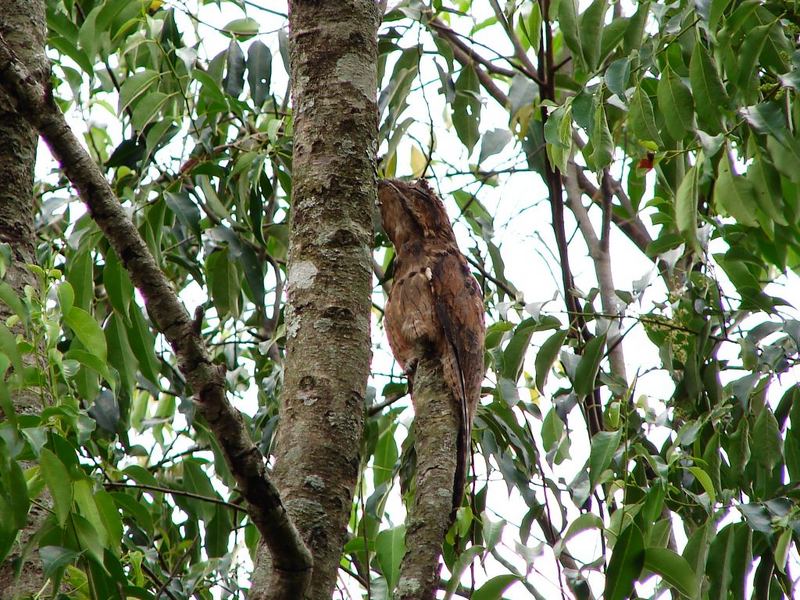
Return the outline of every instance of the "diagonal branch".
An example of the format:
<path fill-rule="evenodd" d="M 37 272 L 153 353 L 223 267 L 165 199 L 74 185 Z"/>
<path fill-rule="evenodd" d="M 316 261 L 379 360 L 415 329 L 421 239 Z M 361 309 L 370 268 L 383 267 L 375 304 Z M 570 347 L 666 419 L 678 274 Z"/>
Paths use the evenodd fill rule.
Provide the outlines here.
<path fill-rule="evenodd" d="M 0 35 L 0 84 L 15 102 L 17 111 L 37 129 L 68 178 L 78 191 L 92 216 L 125 266 L 134 284 L 141 292 L 150 315 L 156 327 L 167 339 L 176 355 L 180 369 L 195 393 L 197 407 L 215 434 L 247 505 L 248 514 L 263 537 L 280 569 L 286 573 L 286 598 L 297 598 L 296 592 L 308 581 L 312 565 L 312 557 L 283 506 L 278 491 L 267 476 L 263 456 L 251 441 L 240 414 L 228 400 L 223 368 L 212 363 L 204 344 L 192 320 L 144 241 L 101 172 L 72 131 L 55 103 L 47 74 L 40 77 L 31 73 Z"/>
<path fill-rule="evenodd" d="M 603 221 L 601 234 L 599 238 L 590 220 L 588 212 L 582 202 L 582 190 L 577 180 L 580 169 L 574 162 L 570 162 L 566 171 L 563 175 L 568 204 L 576 219 L 587 245 L 594 266 L 604 313 L 613 315 L 609 328 L 607 343 L 611 372 L 623 381 L 627 382 L 625 363 L 619 328 L 619 319 L 615 316 L 621 313 L 615 290 L 610 258 L 608 229 L 610 225 L 610 194 L 607 183 L 608 178 L 604 178 L 605 185 L 600 193 L 604 193 L 603 208 Z"/>

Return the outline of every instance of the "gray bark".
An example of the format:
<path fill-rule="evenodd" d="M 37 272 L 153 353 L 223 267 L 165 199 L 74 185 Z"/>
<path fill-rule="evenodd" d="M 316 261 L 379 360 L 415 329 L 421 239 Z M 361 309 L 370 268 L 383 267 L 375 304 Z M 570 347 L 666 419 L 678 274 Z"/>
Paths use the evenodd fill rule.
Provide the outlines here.
<path fill-rule="evenodd" d="M 274 478 L 290 514 L 312 552 L 315 564 L 306 598 L 329 600 L 334 587 L 360 464 L 359 452 L 364 420 L 364 402 L 370 357 L 370 321 L 372 213 L 375 201 L 375 146 L 377 134 L 376 81 L 378 6 L 374 0 L 345 0 L 338 2 L 290 1 L 291 75 L 294 117 L 293 198 L 287 296 L 287 353 L 280 425 L 276 441 Z M 274 585 L 286 575 L 270 564 L 267 553 L 259 552 L 250 598 L 260 600 L 273 597 Z"/>

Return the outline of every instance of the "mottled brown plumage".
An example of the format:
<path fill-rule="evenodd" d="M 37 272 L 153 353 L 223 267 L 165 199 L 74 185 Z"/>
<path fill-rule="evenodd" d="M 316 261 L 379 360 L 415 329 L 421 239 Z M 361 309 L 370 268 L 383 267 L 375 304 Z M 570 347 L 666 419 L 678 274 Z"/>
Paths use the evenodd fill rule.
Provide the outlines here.
<path fill-rule="evenodd" d="M 444 205 L 423 178 L 413 184 L 392 180 L 379 181 L 378 194 L 383 227 L 395 247 L 394 281 L 385 309 L 385 322 L 388 339 L 396 359 L 412 380 L 416 360 L 424 355 L 441 357 L 444 378 L 456 402 L 460 421 L 457 464 L 453 497 L 454 509 L 461 505 L 469 457 L 472 422 L 479 399 L 484 370 L 483 358 L 485 333 L 483 300 L 480 288 L 457 244 Z M 424 435 L 424 428 L 418 426 L 417 435 Z"/>

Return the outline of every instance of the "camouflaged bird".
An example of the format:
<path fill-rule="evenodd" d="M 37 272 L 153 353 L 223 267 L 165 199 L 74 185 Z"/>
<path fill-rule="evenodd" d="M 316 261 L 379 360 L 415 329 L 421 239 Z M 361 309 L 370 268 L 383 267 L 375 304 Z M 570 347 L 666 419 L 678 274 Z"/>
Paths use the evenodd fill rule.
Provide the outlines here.
<path fill-rule="evenodd" d="M 414 368 L 422 353 L 440 357 L 445 381 L 458 405 L 457 411 L 460 418 L 457 448 L 458 454 L 453 493 L 453 511 L 461 505 L 469 460 L 472 423 L 479 399 L 484 370 L 484 307 L 480 288 L 458 246 L 444 206 L 425 180 L 421 179 L 412 184 L 396 180 L 381 180 L 377 188 L 383 228 L 395 246 L 394 280 L 385 309 L 385 323 L 388 340 L 397 361 L 413 382 Z M 423 428 L 417 428 L 417 435 L 422 435 Z"/>

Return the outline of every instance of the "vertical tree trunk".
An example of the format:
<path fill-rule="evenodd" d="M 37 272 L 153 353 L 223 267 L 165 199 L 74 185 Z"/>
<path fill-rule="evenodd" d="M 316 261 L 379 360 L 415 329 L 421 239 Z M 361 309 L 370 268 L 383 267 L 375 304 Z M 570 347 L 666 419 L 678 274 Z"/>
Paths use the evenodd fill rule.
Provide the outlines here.
<path fill-rule="evenodd" d="M 313 576 L 306 597 L 321 600 L 331 599 L 359 468 L 359 451 L 364 419 L 364 399 L 370 359 L 370 319 L 372 214 L 375 201 L 375 148 L 377 132 L 376 77 L 378 11 L 375 0 L 344 0 L 337 2 L 297 0 L 290 2 L 291 73 L 294 119 L 293 194 L 287 297 L 287 354 L 274 475 L 286 507 L 314 556 Z M 279 580 L 262 548 L 258 560 L 250 597 L 257 600 L 270 597 L 270 582 Z"/>
<path fill-rule="evenodd" d="M 9 244 L 13 258 L 6 271 L 4 280 L 21 296 L 26 285 L 36 285 L 35 279 L 26 268 L 26 263 L 35 263 L 34 209 L 33 186 L 38 134 L 23 117 L 17 114 L 5 92 L 0 89 L 0 243 Z M 0 0 L 0 27 L 10 46 L 26 64 L 32 73 L 42 77 L 47 72 L 44 46 L 46 38 L 45 6 L 43 0 Z M 21 556 L 22 548 L 47 515 L 44 509 L 33 505 L 29 514 L 28 527 L 21 532 L 14 551 L 0 566 L 0 599 L 25 596 L 38 592 L 44 583 L 41 564 L 36 556 Z M 19 414 L 35 414 L 41 410 L 41 397 L 34 389 L 12 395 L 15 410 Z M 4 321 L 10 314 L 8 307 L 0 302 L 0 320 Z M 45 506 L 50 498 L 39 498 Z"/>

